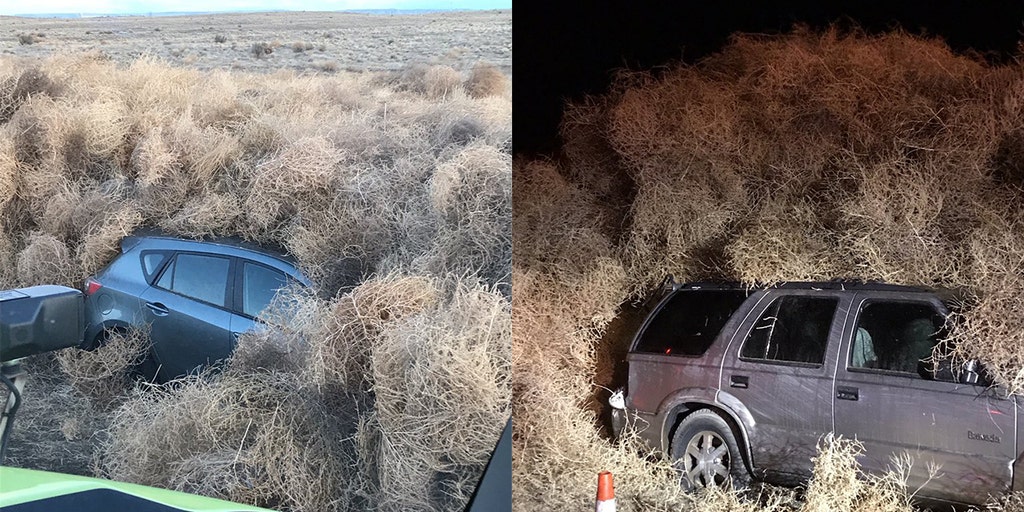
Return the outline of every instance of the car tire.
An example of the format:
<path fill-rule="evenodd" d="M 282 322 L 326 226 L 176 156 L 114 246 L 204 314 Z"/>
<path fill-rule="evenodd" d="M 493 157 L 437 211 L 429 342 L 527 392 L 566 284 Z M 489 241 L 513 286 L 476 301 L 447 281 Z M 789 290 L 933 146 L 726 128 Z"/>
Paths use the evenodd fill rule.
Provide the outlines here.
<path fill-rule="evenodd" d="M 131 374 L 135 379 L 153 383 L 160 383 L 159 376 L 158 377 L 159 366 L 155 361 L 152 349 L 150 349 L 147 353 L 143 360 L 136 364 L 131 370 Z"/>
<path fill-rule="evenodd" d="M 143 359 L 131 366 L 128 370 L 128 376 L 133 379 L 154 382 L 156 381 L 159 368 L 154 359 L 152 348 L 150 348 Z M 89 350 L 94 350 L 105 345 L 112 334 L 124 334 L 128 332 L 128 328 L 118 327 L 105 329 L 97 335 Z"/>
<path fill-rule="evenodd" d="M 728 423 L 718 414 L 711 410 L 703 409 L 694 412 L 685 417 L 676 429 L 671 445 L 671 455 L 675 466 L 680 473 L 682 487 L 686 490 L 695 490 L 712 486 L 724 488 L 744 489 L 750 484 L 750 478 L 735 436 Z"/>

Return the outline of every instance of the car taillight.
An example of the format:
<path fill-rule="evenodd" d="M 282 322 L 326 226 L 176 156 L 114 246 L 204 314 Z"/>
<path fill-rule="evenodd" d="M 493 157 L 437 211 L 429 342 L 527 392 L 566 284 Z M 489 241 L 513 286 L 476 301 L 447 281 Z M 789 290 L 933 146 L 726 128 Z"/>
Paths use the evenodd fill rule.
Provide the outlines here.
<path fill-rule="evenodd" d="M 90 296 L 100 290 L 102 286 L 99 282 L 91 278 L 86 280 L 86 287 L 85 291 L 86 295 Z"/>

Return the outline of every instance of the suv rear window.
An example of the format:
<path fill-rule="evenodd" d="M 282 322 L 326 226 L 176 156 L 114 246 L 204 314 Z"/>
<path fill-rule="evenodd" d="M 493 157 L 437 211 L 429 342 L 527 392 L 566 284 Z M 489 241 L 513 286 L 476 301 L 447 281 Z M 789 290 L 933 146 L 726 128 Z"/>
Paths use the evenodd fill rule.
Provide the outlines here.
<path fill-rule="evenodd" d="M 741 358 L 748 359 L 802 363 L 818 365 L 823 364 L 826 347 L 834 313 L 839 300 L 833 297 L 784 296 L 775 299 L 751 330 L 741 350 Z"/>
<path fill-rule="evenodd" d="M 707 350 L 732 315 L 747 298 L 747 292 L 740 290 L 683 290 L 675 293 L 656 313 L 638 339 L 634 351 L 639 352 L 689 356 L 701 356 Z"/>

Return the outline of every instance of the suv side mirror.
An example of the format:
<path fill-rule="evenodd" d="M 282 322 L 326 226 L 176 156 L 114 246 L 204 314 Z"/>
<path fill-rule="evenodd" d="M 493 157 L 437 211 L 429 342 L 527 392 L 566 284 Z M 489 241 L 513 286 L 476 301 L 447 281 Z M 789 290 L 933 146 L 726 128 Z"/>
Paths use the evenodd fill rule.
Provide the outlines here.
<path fill-rule="evenodd" d="M 982 379 L 981 378 L 979 365 L 976 360 L 970 360 L 965 362 L 962 366 L 960 374 L 957 381 L 962 384 L 967 384 L 976 385 L 980 383 Z"/>

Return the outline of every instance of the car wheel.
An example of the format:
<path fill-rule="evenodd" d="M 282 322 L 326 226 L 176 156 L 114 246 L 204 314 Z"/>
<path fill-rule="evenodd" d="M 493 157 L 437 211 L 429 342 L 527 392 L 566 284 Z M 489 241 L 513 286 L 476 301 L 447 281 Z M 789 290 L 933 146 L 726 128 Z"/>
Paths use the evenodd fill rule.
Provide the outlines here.
<path fill-rule="evenodd" d="M 161 382 L 158 378 L 159 364 L 158 366 L 155 360 L 151 349 L 150 349 L 143 360 L 136 364 L 131 370 L 131 374 L 134 378 L 148 382 Z"/>
<path fill-rule="evenodd" d="M 128 375 L 130 378 L 152 382 L 156 380 L 159 368 L 154 359 L 152 347 L 147 352 L 144 358 L 133 365 L 128 370 Z M 94 350 L 105 345 L 111 336 L 115 334 L 124 335 L 129 331 L 125 328 L 117 327 L 103 330 L 95 339 L 90 350 Z"/>
<path fill-rule="evenodd" d="M 699 410 L 687 416 L 677 428 L 671 445 L 671 453 L 675 467 L 681 472 L 681 484 L 685 489 L 690 490 L 712 487 L 722 487 L 745 488 L 749 483 L 750 479 L 735 437 L 731 429 L 722 417 L 710 410 Z"/>

